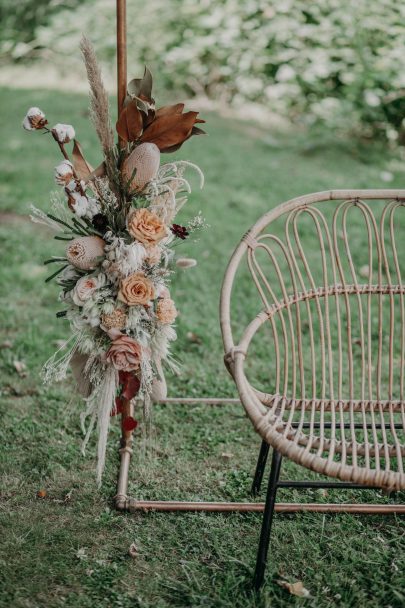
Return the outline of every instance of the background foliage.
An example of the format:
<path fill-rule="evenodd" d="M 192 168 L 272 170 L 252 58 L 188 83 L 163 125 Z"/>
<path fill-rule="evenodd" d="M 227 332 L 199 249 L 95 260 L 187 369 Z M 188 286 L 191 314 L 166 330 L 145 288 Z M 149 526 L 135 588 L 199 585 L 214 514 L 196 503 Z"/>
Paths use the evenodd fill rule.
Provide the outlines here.
<path fill-rule="evenodd" d="M 311 124 L 322 122 L 330 128 L 370 137 L 378 135 L 405 143 L 405 85 L 405 5 L 394 0 L 318 0 L 315 4 L 304 0 L 168 0 L 128 0 L 130 72 L 138 71 L 145 62 L 164 77 L 163 86 L 177 90 L 184 88 L 188 94 L 205 94 L 211 98 L 244 107 L 249 118 L 252 103 L 259 103 L 292 120 Z M 77 6 L 77 2 L 51 2 L 49 11 L 44 1 L 21 0 L 17 12 L 11 0 L 4 0 L 0 15 L 6 24 L 2 36 L 2 52 L 20 59 L 36 56 L 42 48 L 44 57 L 60 60 L 62 69 L 72 69 L 70 56 L 76 50 L 82 30 L 90 35 L 104 61 L 113 66 L 115 51 L 115 34 L 113 26 L 115 3 L 108 0 L 89 0 Z"/>

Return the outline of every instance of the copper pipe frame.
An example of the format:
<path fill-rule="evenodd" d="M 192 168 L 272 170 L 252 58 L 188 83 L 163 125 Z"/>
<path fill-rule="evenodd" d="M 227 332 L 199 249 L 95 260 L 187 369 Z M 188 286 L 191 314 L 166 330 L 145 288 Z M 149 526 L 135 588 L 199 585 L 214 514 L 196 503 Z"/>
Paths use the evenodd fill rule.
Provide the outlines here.
<path fill-rule="evenodd" d="M 122 433 L 119 451 L 120 457 L 120 465 L 117 489 L 117 493 L 113 500 L 117 510 L 130 513 L 155 511 L 160 512 L 215 512 L 219 513 L 234 512 L 255 512 L 260 513 L 264 511 L 264 502 L 221 502 L 159 501 L 137 500 L 128 496 L 128 478 L 130 462 L 132 453 L 133 431 L 126 431 L 123 426 L 124 419 L 128 416 L 133 416 L 135 399 L 131 401 L 124 401 L 121 422 Z M 313 503 L 276 503 L 274 510 L 279 513 L 316 512 L 325 513 L 375 514 L 379 515 L 396 514 L 405 514 L 405 505 L 399 504 L 389 504 Z M 169 398 L 158 402 L 154 405 L 183 404 L 202 404 L 209 405 L 236 404 L 240 403 L 238 399 L 224 398 Z"/>
<path fill-rule="evenodd" d="M 126 16 L 126 0 L 116 0 L 116 26 L 117 48 L 117 102 L 118 118 L 123 108 L 127 90 L 127 39 Z M 125 142 L 119 138 L 119 142 L 120 148 L 124 146 Z"/>

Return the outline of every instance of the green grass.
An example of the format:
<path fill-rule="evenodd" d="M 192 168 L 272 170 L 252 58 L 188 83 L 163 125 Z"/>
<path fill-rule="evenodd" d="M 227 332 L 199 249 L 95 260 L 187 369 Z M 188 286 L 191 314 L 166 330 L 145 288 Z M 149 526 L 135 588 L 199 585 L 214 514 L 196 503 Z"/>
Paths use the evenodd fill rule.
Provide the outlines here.
<path fill-rule="evenodd" d="M 78 417 L 83 405 L 73 394 L 72 380 L 50 388 L 43 387 L 38 375 L 42 364 L 68 332 L 65 322 L 55 319 L 57 287 L 42 281 L 47 275 L 42 260 L 64 249 L 43 226 L 31 224 L 27 217 L 30 202 L 47 210 L 53 167 L 59 160 L 56 147 L 46 136 L 23 132 L 19 125 L 27 107 L 38 104 L 53 122 L 73 122 L 86 154 L 94 165 L 100 160 L 95 136 L 87 120 L 87 98 L 58 93 L 1 90 L 2 135 L 1 140 L 1 326 L 3 330 L 0 354 L 1 392 L 0 458 L 2 475 L 1 516 L 2 532 L 0 605 L 18 607 L 147 607 L 240 608 L 278 606 L 400 607 L 405 603 L 403 568 L 405 553 L 400 519 L 396 517 L 327 516 L 312 514 L 276 517 L 266 583 L 260 596 L 251 595 L 249 590 L 260 525 L 259 515 L 217 514 L 119 514 L 112 509 L 117 470 L 118 421 L 113 419 L 103 486 L 98 491 L 94 479 L 94 438 L 84 459 L 80 454 L 81 436 Z M 276 133 L 213 115 L 207 117 L 209 137 L 192 139 L 177 156 L 199 163 L 207 178 L 204 191 L 195 191 L 183 213 L 183 221 L 201 209 L 211 227 L 197 243 L 185 243 L 184 253 L 199 259 L 197 268 L 177 274 L 172 289 L 181 313 L 174 353 L 183 363 L 182 375 L 170 379 L 170 395 L 192 396 L 211 395 L 235 396 L 235 388 L 224 370 L 218 319 L 219 290 L 227 259 L 243 233 L 265 211 L 294 196 L 317 190 L 347 187 L 381 187 L 380 171 L 393 172 L 392 188 L 403 185 L 402 168 L 396 157 L 377 145 L 361 146 L 325 137 Z M 241 408 L 197 406 L 156 406 L 153 416 L 153 438 L 144 440 L 141 424 L 137 429 L 129 493 L 137 498 L 247 500 L 259 442 Z M 292 597 L 275 582 L 281 579 L 302 581 L 312 594 L 308 600 Z M 307 491 L 306 500 L 358 500 L 359 493 Z M 298 478 L 306 473 L 287 462 L 283 475 Z M 24 361 L 28 375 L 20 378 L 14 367 L 14 361 Z M 296 500 L 303 496 L 297 491 L 282 491 L 280 499 Z M 134 541 L 139 549 L 136 559 L 130 557 L 127 550 Z M 48 491 L 45 500 L 35 498 L 41 487 Z"/>

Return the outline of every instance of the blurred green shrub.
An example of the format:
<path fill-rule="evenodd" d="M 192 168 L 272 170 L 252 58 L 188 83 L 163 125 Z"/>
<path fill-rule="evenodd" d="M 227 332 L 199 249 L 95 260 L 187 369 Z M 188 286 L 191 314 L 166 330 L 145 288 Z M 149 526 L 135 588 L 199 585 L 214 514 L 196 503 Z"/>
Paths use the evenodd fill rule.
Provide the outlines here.
<path fill-rule="evenodd" d="M 0 5 L 0 54 L 3 58 L 10 57 L 15 60 L 25 57 L 32 52 L 36 44 L 32 44 L 35 37 L 36 30 L 38 26 L 47 24 L 58 11 L 74 7 L 78 4 L 79 0 L 1 0 Z"/>
<path fill-rule="evenodd" d="M 324 122 L 330 128 L 371 137 L 379 135 L 405 143 L 405 5 L 397 0 L 320 0 L 313 2 L 303 0 L 128 0 L 129 63 L 132 74 L 145 61 L 161 75 L 166 88 L 183 88 L 193 94 L 201 94 L 246 108 L 246 118 L 251 117 L 250 103 L 257 102 L 290 119 L 309 123 Z M 79 32 L 87 31 L 104 60 L 113 61 L 115 47 L 114 15 L 115 3 L 110 0 L 92 0 L 82 4 L 74 11 L 59 12 L 53 16 L 49 25 L 37 29 L 37 44 L 64 56 L 78 46 Z"/>

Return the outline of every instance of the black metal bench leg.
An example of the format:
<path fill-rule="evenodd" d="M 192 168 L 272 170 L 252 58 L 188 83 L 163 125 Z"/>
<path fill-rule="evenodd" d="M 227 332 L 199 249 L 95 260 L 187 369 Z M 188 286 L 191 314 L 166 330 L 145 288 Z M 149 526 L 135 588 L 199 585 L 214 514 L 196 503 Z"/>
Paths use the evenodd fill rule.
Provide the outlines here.
<path fill-rule="evenodd" d="M 270 474 L 262 525 L 257 557 L 256 565 L 253 583 L 255 590 L 259 590 L 263 583 L 265 571 L 273 517 L 277 490 L 277 483 L 279 478 L 282 458 L 279 452 L 273 450 Z"/>
<path fill-rule="evenodd" d="M 251 494 L 256 497 L 259 494 L 261 487 L 263 476 L 265 469 L 269 451 L 269 444 L 263 439 L 260 449 L 255 472 L 253 480 L 251 490 Z"/>

